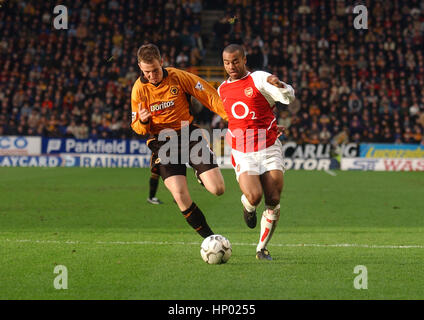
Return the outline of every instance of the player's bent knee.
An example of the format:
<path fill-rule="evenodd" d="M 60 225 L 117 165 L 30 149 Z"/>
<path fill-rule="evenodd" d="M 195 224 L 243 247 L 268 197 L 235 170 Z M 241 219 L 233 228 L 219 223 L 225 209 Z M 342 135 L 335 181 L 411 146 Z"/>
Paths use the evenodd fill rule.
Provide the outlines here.
<path fill-rule="evenodd" d="M 219 170 L 219 168 L 214 168 L 214 169 L 206 171 L 199 175 L 200 178 L 204 184 L 207 190 L 214 195 L 218 196 L 222 195 L 225 191 L 225 184 L 222 176 Z"/>
<path fill-rule="evenodd" d="M 261 201 L 262 195 L 261 193 L 247 193 L 245 195 L 250 204 L 254 206 L 258 206 L 259 205 Z"/>
<path fill-rule="evenodd" d="M 223 184 L 218 184 L 208 188 L 208 191 L 217 196 L 224 194 L 225 190 L 225 185 Z"/>
<path fill-rule="evenodd" d="M 225 189 L 225 185 L 223 184 L 221 185 L 217 188 L 215 195 L 216 194 L 218 196 L 222 195 L 223 193 L 224 195 Z"/>
<path fill-rule="evenodd" d="M 267 197 L 265 197 L 266 203 L 267 205 L 274 206 L 278 205 L 280 202 L 280 195 L 279 193 L 275 193 Z"/>

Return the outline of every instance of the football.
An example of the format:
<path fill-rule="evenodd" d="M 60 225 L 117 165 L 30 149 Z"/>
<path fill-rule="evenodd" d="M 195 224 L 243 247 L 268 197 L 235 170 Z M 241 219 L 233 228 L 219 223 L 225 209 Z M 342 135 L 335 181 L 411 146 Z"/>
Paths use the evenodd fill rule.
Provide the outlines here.
<path fill-rule="evenodd" d="M 217 264 L 226 263 L 230 258 L 232 253 L 232 249 L 230 241 L 222 235 L 212 235 L 206 238 L 205 238 L 201 245 L 201 251 L 200 249 L 201 256 L 204 261 L 209 264 Z"/>

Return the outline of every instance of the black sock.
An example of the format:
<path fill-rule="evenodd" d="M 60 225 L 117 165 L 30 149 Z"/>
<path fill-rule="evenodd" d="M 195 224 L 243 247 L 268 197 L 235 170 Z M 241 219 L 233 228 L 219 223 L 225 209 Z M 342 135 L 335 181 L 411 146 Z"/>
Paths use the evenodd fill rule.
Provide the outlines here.
<path fill-rule="evenodd" d="M 150 183 L 149 198 L 151 198 L 155 197 L 158 187 L 159 181 L 159 177 L 151 177 L 150 180 L 149 185 Z"/>
<path fill-rule="evenodd" d="M 208 225 L 206 221 L 206 219 L 204 215 L 194 202 L 193 202 L 191 206 L 186 210 L 182 212 L 182 213 L 186 220 L 193 229 L 195 229 L 198 234 L 204 238 L 214 234 Z"/>

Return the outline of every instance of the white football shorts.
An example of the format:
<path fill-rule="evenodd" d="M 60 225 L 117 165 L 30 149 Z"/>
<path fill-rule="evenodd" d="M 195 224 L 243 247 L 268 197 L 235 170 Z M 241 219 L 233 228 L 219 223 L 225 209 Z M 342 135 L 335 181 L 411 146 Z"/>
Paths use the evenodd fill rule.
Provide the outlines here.
<path fill-rule="evenodd" d="M 236 175 L 237 181 L 239 180 L 239 176 L 244 172 L 248 172 L 255 175 L 260 175 L 268 171 L 275 170 L 279 170 L 284 173 L 285 171 L 283 155 L 283 147 L 279 139 L 276 139 L 275 143 L 271 146 L 265 149 L 259 151 L 253 152 L 249 152 L 245 153 L 232 149 L 231 153 L 232 155 L 232 162 Z"/>

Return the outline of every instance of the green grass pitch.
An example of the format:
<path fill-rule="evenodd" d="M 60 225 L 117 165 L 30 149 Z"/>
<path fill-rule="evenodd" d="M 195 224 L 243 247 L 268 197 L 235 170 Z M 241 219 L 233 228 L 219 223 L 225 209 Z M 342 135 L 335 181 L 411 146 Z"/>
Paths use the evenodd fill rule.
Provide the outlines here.
<path fill-rule="evenodd" d="M 214 232 L 225 236 L 232 242 L 233 254 L 228 263 L 223 265 L 207 265 L 200 257 L 201 238 L 188 226 L 161 181 L 157 196 L 165 203 L 158 206 L 147 204 L 149 169 L 34 168 L 0 168 L 0 299 L 145 299 L 149 300 L 234 299 L 259 300 L 308 299 L 424 299 L 424 174 L 417 172 L 337 172 L 335 177 L 324 172 L 290 171 L 286 173 L 279 225 L 269 246 L 273 262 L 255 260 L 255 249 L 259 234 L 259 225 L 253 230 L 246 228 L 242 216 L 239 189 L 232 170 L 222 170 L 226 185 L 226 193 L 220 197 L 213 196 L 197 183 L 191 169 L 187 171 L 191 196 L 205 214 Z M 58 264 L 67 268 L 67 289 L 55 289 L 54 279 L 63 274 L 53 272 Z M 365 266 L 367 271 L 367 289 L 355 289 L 354 282 L 356 277 L 366 274 L 353 272 L 357 265 Z M 264 209 L 262 201 L 258 214 Z"/>

